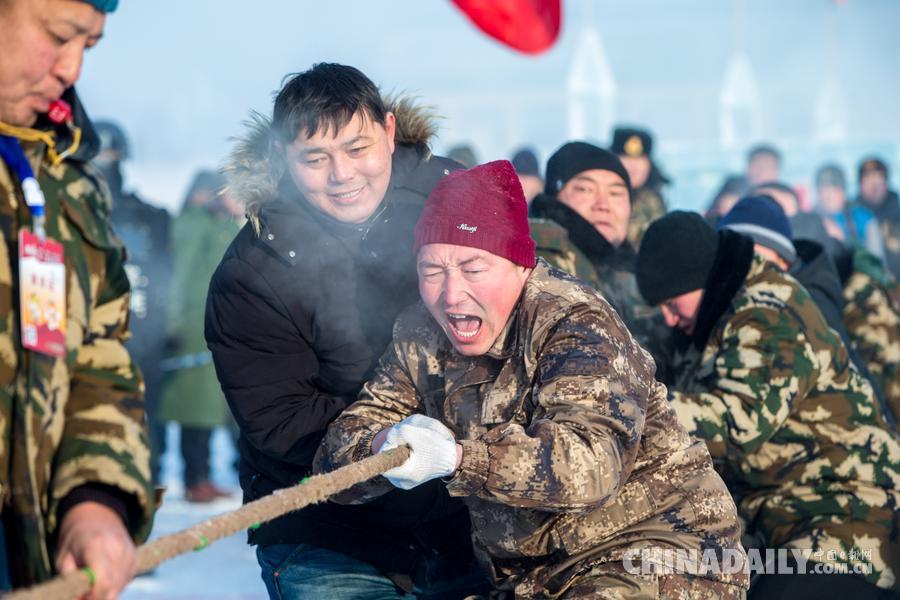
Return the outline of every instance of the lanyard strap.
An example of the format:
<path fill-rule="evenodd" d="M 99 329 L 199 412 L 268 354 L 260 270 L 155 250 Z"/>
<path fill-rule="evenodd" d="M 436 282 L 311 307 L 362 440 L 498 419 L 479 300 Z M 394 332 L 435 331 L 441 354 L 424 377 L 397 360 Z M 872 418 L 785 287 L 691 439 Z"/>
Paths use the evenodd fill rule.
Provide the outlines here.
<path fill-rule="evenodd" d="M 53 166 L 59 166 L 63 160 L 76 152 L 80 145 L 82 134 L 82 129 L 74 125 L 70 106 L 62 100 L 57 100 L 52 105 L 47 117 L 55 124 L 63 124 L 71 131 L 72 141 L 68 148 L 58 153 L 56 149 L 56 134 L 52 131 L 46 131 L 30 128 L 13 126 L 0 121 L 0 135 L 13 137 L 25 142 L 42 142 L 46 147 L 47 156 Z"/>
<path fill-rule="evenodd" d="M 21 146 L 18 139 L 10 136 L 0 135 L 0 157 L 16 175 L 20 182 L 25 200 L 33 219 L 35 231 L 41 238 L 45 235 L 43 227 L 45 215 L 44 209 L 45 201 L 42 191 L 34 175 L 33 171 Z"/>

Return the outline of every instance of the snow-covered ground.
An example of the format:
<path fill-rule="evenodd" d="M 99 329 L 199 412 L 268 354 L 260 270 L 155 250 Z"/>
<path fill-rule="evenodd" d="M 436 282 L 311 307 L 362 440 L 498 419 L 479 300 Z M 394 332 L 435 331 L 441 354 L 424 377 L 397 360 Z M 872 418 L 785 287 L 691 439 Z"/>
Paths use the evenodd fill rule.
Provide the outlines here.
<path fill-rule="evenodd" d="M 267 594 L 260 577 L 253 547 L 246 545 L 246 534 L 242 532 L 212 544 L 203 551 L 177 557 L 161 565 L 154 573 L 140 577 L 130 584 L 122 596 L 123 600 L 165 599 L 170 600 L 266 600 Z M 151 538 L 176 532 L 221 513 L 238 508 L 241 503 L 237 478 L 232 466 L 236 452 L 225 430 L 218 430 L 214 433 L 212 445 L 212 478 L 215 484 L 234 493 L 232 497 L 203 505 L 188 503 L 183 498 L 183 486 L 181 482 L 182 462 L 178 451 L 178 426 L 170 425 L 167 434 L 167 452 L 163 457 L 162 478 L 167 490 L 162 507 L 157 514 Z"/>

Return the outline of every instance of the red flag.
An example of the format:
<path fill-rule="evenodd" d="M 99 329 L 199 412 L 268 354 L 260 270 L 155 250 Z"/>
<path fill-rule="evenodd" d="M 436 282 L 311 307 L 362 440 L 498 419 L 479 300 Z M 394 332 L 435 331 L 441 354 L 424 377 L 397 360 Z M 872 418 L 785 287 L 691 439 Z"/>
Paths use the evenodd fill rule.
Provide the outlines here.
<path fill-rule="evenodd" d="M 493 38 L 516 50 L 530 54 L 537 54 L 550 48 L 558 37 L 561 20 L 561 0 L 452 0 L 477 27 Z"/>

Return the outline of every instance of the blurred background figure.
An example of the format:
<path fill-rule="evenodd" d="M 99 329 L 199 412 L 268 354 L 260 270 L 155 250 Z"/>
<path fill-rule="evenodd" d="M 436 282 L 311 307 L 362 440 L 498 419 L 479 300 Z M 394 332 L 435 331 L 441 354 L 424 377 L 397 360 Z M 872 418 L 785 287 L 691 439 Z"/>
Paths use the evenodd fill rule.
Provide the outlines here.
<path fill-rule="evenodd" d="M 628 226 L 627 239 L 637 251 L 644 232 L 651 223 L 662 216 L 667 212 L 667 207 L 662 195 L 662 189 L 669 181 L 652 160 L 653 137 L 647 129 L 628 127 L 618 127 L 614 130 L 611 151 L 619 157 L 629 175 L 632 189 L 631 195 L 632 201 L 631 215 Z"/>
<path fill-rule="evenodd" d="M 535 196 L 542 192 L 544 188 L 544 182 L 540 174 L 538 159 L 533 148 L 529 147 L 523 147 L 513 154 L 511 162 L 517 174 L 523 189 L 527 203 L 530 205 Z"/>
<path fill-rule="evenodd" d="M 732 208 L 750 187 L 746 177 L 742 175 L 727 175 L 708 207 L 705 214 L 705 218 L 711 225 L 715 227 L 720 219 L 730 212 Z"/>
<path fill-rule="evenodd" d="M 873 157 L 865 160 L 860 164 L 858 177 L 859 193 L 856 205 L 865 207 L 872 211 L 876 220 L 883 248 L 882 257 L 887 268 L 892 274 L 894 278 L 900 280 L 900 201 L 897 193 L 889 188 L 889 172 L 886 163 L 879 158 Z"/>
<path fill-rule="evenodd" d="M 864 281 L 854 280 L 850 289 L 847 284 L 851 277 L 853 254 L 868 262 L 860 253 L 866 252 L 860 248 L 854 249 L 826 234 L 822 216 L 816 213 L 798 213 L 789 221 L 781 205 L 769 196 L 745 196 L 719 222 L 719 229 L 730 229 L 749 236 L 753 239 L 755 252 L 790 275 L 806 289 L 830 328 L 839 336 L 857 370 L 871 383 L 885 419 L 891 427 L 895 426 L 895 412 L 885 392 L 894 388 L 885 384 L 885 376 L 896 374 L 900 348 L 900 322 L 882 280 L 871 267 Z M 859 291 L 864 291 L 868 297 L 862 301 L 859 297 Z M 863 307 L 870 309 L 871 314 L 865 314 Z"/>
<path fill-rule="evenodd" d="M 805 244 L 815 242 L 821 245 L 834 262 L 842 290 L 842 319 L 850 339 L 851 357 L 873 386 L 887 420 L 896 428 L 900 409 L 900 301 L 897 293 L 898 285 L 886 271 L 880 259 L 857 243 L 843 241 L 833 235 L 823 222 L 828 219 L 815 213 L 802 213 L 794 217 L 791 224 L 798 250 Z"/>
<path fill-rule="evenodd" d="M 745 195 L 767 195 L 776 201 L 781 207 L 788 218 L 792 218 L 800 212 L 801 200 L 795 189 L 783 181 L 771 180 L 763 184 L 754 186 Z"/>
<path fill-rule="evenodd" d="M 167 211 L 153 206 L 142 199 L 133 191 L 124 189 L 122 163 L 130 158 L 129 144 L 122 127 L 111 121 L 97 121 L 94 126 L 101 144 L 99 153 L 93 162 L 104 175 L 109 186 L 112 200 L 111 220 L 115 231 L 125 244 L 127 251 L 127 262 L 125 268 L 131 287 L 130 312 L 131 338 L 126 342 L 126 346 L 143 373 L 146 388 L 145 403 L 151 446 L 151 473 L 154 485 L 159 484 L 160 462 L 159 458 L 165 450 L 165 428 L 156 420 L 159 404 L 163 373 L 160 365 L 164 355 L 167 309 L 171 274 L 170 217 Z"/>
<path fill-rule="evenodd" d="M 184 465 L 185 499 L 191 502 L 205 503 L 230 494 L 215 486 L 210 480 L 210 441 L 214 428 L 224 426 L 234 429 L 204 338 L 204 322 L 206 295 L 210 279 L 225 251 L 239 230 L 243 210 L 224 189 L 225 179 L 214 171 L 200 171 L 194 178 L 173 228 L 174 268 L 168 327 L 168 357 L 162 366 L 166 372 L 159 414 L 160 422 L 175 421 L 181 425 L 180 447 Z"/>
<path fill-rule="evenodd" d="M 479 159 L 473 147 L 469 144 L 459 144 L 448 149 L 447 157 L 461 164 L 466 168 L 470 168 L 479 164 Z"/>
<path fill-rule="evenodd" d="M 858 368 L 862 371 L 865 366 L 853 351 L 850 337 L 842 320 L 842 313 L 845 303 L 839 276 L 833 260 L 822 245 L 817 240 L 797 239 L 792 229 L 792 223 L 781 204 L 768 195 L 753 195 L 743 197 L 718 223 L 718 229 L 729 229 L 747 235 L 753 239 L 755 253 L 776 265 L 783 271 L 790 274 L 807 290 L 828 324 L 840 337 Z M 798 213 L 794 218 L 811 218 L 821 222 L 821 216 L 810 213 Z"/>
<path fill-rule="evenodd" d="M 755 186 L 761 184 L 779 180 L 781 175 L 781 154 L 774 146 L 766 144 L 760 144 L 750 149 L 747 156 L 746 177 L 751 186 Z"/>
<path fill-rule="evenodd" d="M 883 249 L 879 229 L 873 213 L 868 207 L 859 204 L 851 205 L 848 201 L 846 187 L 846 178 L 843 170 L 838 164 L 826 164 L 819 168 L 815 177 L 816 205 L 819 213 L 825 218 L 823 223 L 831 237 L 861 245 L 877 256 L 883 256 Z"/>

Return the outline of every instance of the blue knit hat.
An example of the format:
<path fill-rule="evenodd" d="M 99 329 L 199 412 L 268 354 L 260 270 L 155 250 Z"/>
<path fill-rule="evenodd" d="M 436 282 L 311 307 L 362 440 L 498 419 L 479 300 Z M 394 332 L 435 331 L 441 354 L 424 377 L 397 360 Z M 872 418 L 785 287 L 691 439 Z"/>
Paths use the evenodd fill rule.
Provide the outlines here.
<path fill-rule="evenodd" d="M 118 0 L 82 0 L 94 6 L 98 10 L 105 13 L 110 13 L 116 10 L 118 4 Z"/>
<path fill-rule="evenodd" d="M 729 213 L 725 215 L 717 225 L 717 229 L 730 229 L 750 236 L 756 243 L 773 250 L 791 264 L 797 259 L 797 253 L 793 243 L 793 234 L 790 222 L 780 204 L 768 195 L 746 196 L 738 201 Z"/>

